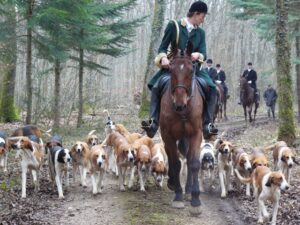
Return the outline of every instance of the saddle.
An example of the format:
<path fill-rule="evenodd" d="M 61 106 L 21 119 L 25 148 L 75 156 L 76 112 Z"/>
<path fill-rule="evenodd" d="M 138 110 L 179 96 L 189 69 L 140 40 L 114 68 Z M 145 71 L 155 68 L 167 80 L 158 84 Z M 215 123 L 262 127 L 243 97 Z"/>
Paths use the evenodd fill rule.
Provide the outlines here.
<path fill-rule="evenodd" d="M 207 99 L 210 93 L 210 89 L 207 83 L 204 79 L 198 77 L 194 77 L 194 81 L 196 82 L 196 86 L 198 90 L 204 101 Z M 168 88 L 170 84 L 170 76 L 163 76 L 160 80 L 158 85 L 159 91 L 161 96 L 165 93 Z"/>

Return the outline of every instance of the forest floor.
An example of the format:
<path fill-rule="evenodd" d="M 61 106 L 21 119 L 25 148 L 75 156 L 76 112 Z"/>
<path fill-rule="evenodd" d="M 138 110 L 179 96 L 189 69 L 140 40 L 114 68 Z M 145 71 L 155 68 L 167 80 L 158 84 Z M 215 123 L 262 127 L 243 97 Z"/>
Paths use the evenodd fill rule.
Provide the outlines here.
<path fill-rule="evenodd" d="M 47 166 L 43 167 L 40 184 L 42 189 L 36 194 L 33 189 L 29 184 L 26 199 L 21 199 L 20 171 L 19 164 L 10 153 L 9 162 L 9 171 L 6 175 L 0 170 L 0 224 L 73 224 L 77 224 L 144 225 L 158 224 L 163 225 L 192 225 L 196 224 L 211 225 L 229 225 L 256 224 L 257 218 L 257 207 L 253 197 L 246 197 L 244 188 L 240 193 L 235 188 L 226 199 L 221 199 L 218 176 L 215 181 L 215 188 L 206 192 L 200 195 L 202 203 L 202 214 L 198 217 L 191 217 L 189 213 L 189 201 L 184 209 L 180 210 L 171 208 L 170 204 L 174 194 L 165 187 L 159 191 L 150 178 L 145 193 L 139 192 L 137 180 L 132 190 L 120 192 L 117 185 L 117 179 L 111 174 L 106 174 L 103 194 L 92 196 L 90 180 L 88 175 L 88 187 L 84 188 L 70 179 L 71 186 L 65 192 L 65 199 L 59 201 L 56 189 L 52 190 L 52 186 L 47 179 Z M 226 131 L 226 138 L 239 147 L 244 147 L 248 152 L 252 147 L 261 146 L 266 146 L 276 141 L 276 122 L 269 122 L 265 120 L 259 124 L 245 128 L 241 119 L 233 117 L 228 121 L 219 124 L 221 131 Z M 291 188 L 281 196 L 278 218 L 278 224 L 300 224 L 300 192 L 299 188 L 300 182 L 300 167 L 296 166 L 293 171 Z M 67 129 L 61 130 L 64 140 L 64 145 L 70 148 L 75 141 L 82 140 L 91 128 L 85 128 L 78 129 Z M 5 130 L 9 133 L 21 124 L 0 124 L 1 130 Z M 272 208 L 268 205 L 270 213 Z"/>

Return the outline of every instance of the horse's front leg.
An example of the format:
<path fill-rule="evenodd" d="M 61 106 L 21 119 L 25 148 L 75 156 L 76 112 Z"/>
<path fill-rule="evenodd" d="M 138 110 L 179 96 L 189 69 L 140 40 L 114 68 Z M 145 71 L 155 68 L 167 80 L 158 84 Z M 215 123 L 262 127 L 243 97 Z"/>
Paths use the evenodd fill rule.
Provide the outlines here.
<path fill-rule="evenodd" d="M 247 126 L 247 115 L 246 106 L 243 106 L 244 111 L 244 115 L 246 124 Z"/>
<path fill-rule="evenodd" d="M 202 140 L 202 135 L 200 129 L 195 135 L 190 138 L 189 150 L 188 153 L 187 157 L 188 163 L 188 173 L 191 173 L 192 179 L 191 193 L 192 197 L 191 204 L 192 207 L 191 212 L 193 214 L 200 214 L 200 208 L 201 202 L 199 197 L 200 193 L 199 185 L 199 181 L 198 176 L 199 178 L 200 162 L 200 147 Z"/>
<path fill-rule="evenodd" d="M 251 116 L 252 112 L 252 106 L 254 105 L 251 105 L 248 110 L 249 118 L 249 120 L 250 124 L 253 120 L 252 119 L 252 114 Z"/>
<path fill-rule="evenodd" d="M 180 177 L 181 163 L 178 156 L 177 151 L 176 141 L 169 137 L 162 137 L 165 142 L 165 149 L 168 157 L 169 169 L 168 171 L 169 179 L 167 184 L 169 189 L 174 190 L 175 192 L 175 197 L 172 203 L 172 207 L 177 208 L 184 208 L 183 193 L 182 188 L 180 182 Z"/>
<path fill-rule="evenodd" d="M 227 120 L 227 118 L 228 120 L 226 111 L 227 109 L 227 100 L 225 100 L 224 105 L 224 111 L 223 109 L 224 113 L 224 119 Z"/>

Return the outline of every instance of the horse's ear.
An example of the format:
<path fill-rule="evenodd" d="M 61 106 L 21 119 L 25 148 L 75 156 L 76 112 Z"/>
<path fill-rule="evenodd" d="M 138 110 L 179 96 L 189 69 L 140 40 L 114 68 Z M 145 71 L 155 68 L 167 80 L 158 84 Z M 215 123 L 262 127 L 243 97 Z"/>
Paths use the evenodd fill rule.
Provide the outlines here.
<path fill-rule="evenodd" d="M 176 43 L 172 43 L 171 46 L 171 52 L 173 56 L 176 56 L 178 52 L 178 45 L 177 47 Z"/>
<path fill-rule="evenodd" d="M 186 50 L 186 54 L 189 56 L 191 56 L 191 55 L 193 51 L 193 45 L 191 41 L 188 41 Z"/>

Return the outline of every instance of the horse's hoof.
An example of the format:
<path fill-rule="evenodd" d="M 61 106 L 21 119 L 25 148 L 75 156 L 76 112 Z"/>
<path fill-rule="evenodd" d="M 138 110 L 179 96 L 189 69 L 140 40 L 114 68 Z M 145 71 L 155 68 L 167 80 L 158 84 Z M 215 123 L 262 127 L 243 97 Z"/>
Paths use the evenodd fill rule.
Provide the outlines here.
<path fill-rule="evenodd" d="M 191 216 L 198 216 L 202 213 L 201 206 L 196 206 L 198 207 L 192 207 L 190 208 L 190 212 Z"/>
<path fill-rule="evenodd" d="M 182 201 L 172 201 L 172 205 L 171 203 L 172 208 L 174 208 L 181 209 L 185 207 L 184 204 L 184 202 Z"/>
<path fill-rule="evenodd" d="M 191 193 L 186 193 L 184 197 L 185 200 L 187 201 L 191 201 L 192 198 Z"/>

